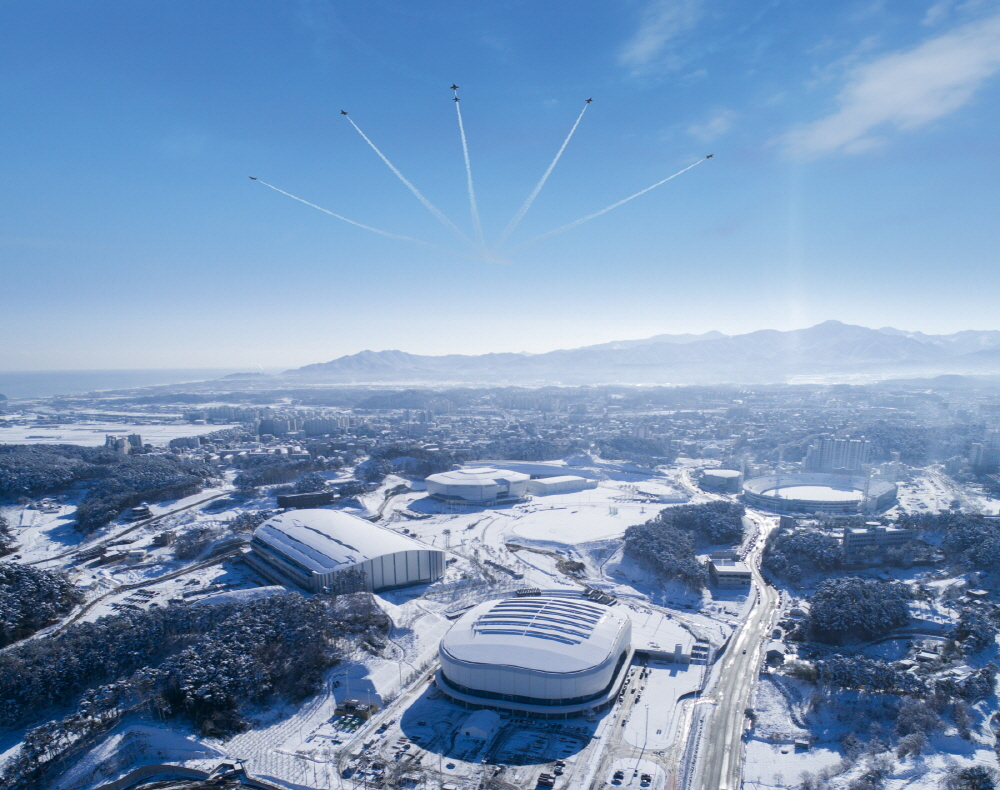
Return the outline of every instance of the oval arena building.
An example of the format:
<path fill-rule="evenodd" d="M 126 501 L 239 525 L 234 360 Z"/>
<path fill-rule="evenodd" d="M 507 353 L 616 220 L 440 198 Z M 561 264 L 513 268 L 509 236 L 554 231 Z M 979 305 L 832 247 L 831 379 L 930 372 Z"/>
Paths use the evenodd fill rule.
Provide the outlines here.
<path fill-rule="evenodd" d="M 633 650 L 631 643 L 631 620 L 618 608 L 575 596 L 543 595 L 495 600 L 480 604 L 463 615 L 444 636 L 439 647 L 440 667 L 436 678 L 439 689 L 452 700 L 471 709 L 492 708 L 547 718 L 561 718 L 579 715 L 591 709 L 599 710 L 612 703 L 627 673 Z"/>
<path fill-rule="evenodd" d="M 486 467 L 459 469 L 431 475 L 425 479 L 428 495 L 436 499 L 453 504 L 485 506 L 520 501 L 527 493 L 527 485 L 530 475 L 519 472 Z"/>
<path fill-rule="evenodd" d="M 746 481 L 743 486 L 743 496 L 746 503 L 754 507 L 779 512 L 814 514 L 847 514 L 863 512 L 877 512 L 888 509 L 897 502 L 897 485 L 884 480 L 867 480 L 862 476 L 852 476 L 821 473 L 799 473 L 763 476 Z M 865 494 L 867 484 L 867 500 Z"/>

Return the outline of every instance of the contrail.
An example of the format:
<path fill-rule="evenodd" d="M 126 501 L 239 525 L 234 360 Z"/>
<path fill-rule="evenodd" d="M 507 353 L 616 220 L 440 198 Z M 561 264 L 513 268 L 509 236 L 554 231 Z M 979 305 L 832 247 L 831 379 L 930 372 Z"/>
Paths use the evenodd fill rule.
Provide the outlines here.
<path fill-rule="evenodd" d="M 402 174 L 364 133 L 349 116 L 347 119 L 362 137 L 390 169 L 432 214 L 444 225 L 452 231 L 466 243 L 473 244 L 469 238 L 435 206 L 408 180 Z"/>
<path fill-rule="evenodd" d="M 253 179 L 273 190 L 311 207 L 350 224 L 358 227 L 395 240 L 406 241 L 438 251 L 455 254 L 451 251 L 437 246 L 408 236 L 387 232 L 350 219 L 303 199 L 259 179 Z"/>
<path fill-rule="evenodd" d="M 648 192 L 688 171 L 705 160 L 701 159 L 691 165 L 664 179 L 648 187 L 601 210 L 586 216 L 566 225 L 535 237 L 515 248 L 510 254 L 517 252 L 533 244 L 574 228 L 606 213 Z"/>
<path fill-rule="evenodd" d="M 502 246 L 523 218 L 540 192 L 568 144 L 588 107 L 590 103 L 585 103 L 583 109 L 576 120 L 553 160 L 534 189 L 501 235 L 493 249 L 497 249 Z"/>
<path fill-rule="evenodd" d="M 474 190 L 470 159 L 461 111 L 456 90 L 455 104 L 467 175 L 467 185 L 470 203 L 470 208 L 475 234 L 480 245 L 485 251 L 486 247 L 484 238 Z"/>

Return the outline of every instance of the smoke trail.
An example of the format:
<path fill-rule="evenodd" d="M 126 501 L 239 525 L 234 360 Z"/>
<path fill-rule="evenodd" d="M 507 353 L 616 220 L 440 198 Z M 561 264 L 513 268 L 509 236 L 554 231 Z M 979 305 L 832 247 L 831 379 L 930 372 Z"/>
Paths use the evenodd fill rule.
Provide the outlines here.
<path fill-rule="evenodd" d="M 467 185 L 474 231 L 479 244 L 485 251 L 486 247 L 482 229 L 474 190 L 472 173 L 465 131 L 459 101 L 454 101 L 458 120 L 467 175 Z"/>
<path fill-rule="evenodd" d="M 471 240 L 435 206 L 410 182 L 402 174 L 364 133 L 351 118 L 346 118 L 362 137 L 390 169 L 431 213 L 446 227 L 452 231 L 461 239 L 467 243 L 472 244 Z"/>
<path fill-rule="evenodd" d="M 408 236 L 387 232 L 355 221 L 310 202 L 285 191 L 259 179 L 255 179 L 261 184 L 273 190 L 311 207 L 350 224 L 358 227 L 392 239 L 409 242 L 438 251 L 455 254 L 451 251 Z"/>
<path fill-rule="evenodd" d="M 606 213 L 656 188 L 693 168 L 705 160 L 701 159 L 691 165 L 664 179 L 632 195 L 606 207 L 601 210 L 586 216 L 566 225 L 535 237 L 515 248 L 510 254 L 517 252 L 533 244 L 574 228 Z"/>
<path fill-rule="evenodd" d="M 564 151 L 566 147 L 576 130 L 589 104 L 585 103 L 583 109 L 576 120 L 553 160 L 534 189 L 505 229 L 496 243 L 494 249 L 501 247 L 523 218 L 540 192 Z"/>

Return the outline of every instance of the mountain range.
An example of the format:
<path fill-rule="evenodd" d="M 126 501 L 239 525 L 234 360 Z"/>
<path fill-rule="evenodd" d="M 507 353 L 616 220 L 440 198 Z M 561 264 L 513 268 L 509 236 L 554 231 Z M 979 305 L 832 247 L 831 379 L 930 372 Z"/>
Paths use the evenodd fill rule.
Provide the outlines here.
<path fill-rule="evenodd" d="M 659 335 L 645 339 L 618 341 L 539 354 L 517 353 L 491 353 L 480 355 L 418 355 L 396 350 L 362 352 L 284 372 L 281 376 L 310 382 L 421 384 L 466 383 L 524 385 L 549 384 L 643 384 L 784 383 L 798 381 L 858 381 L 947 375 L 992 375 L 1000 373 L 1000 331 L 963 331 L 948 335 L 931 335 L 886 327 L 875 329 L 830 320 L 812 327 L 790 331 L 762 330 L 736 336 L 714 331 L 699 335 Z"/>

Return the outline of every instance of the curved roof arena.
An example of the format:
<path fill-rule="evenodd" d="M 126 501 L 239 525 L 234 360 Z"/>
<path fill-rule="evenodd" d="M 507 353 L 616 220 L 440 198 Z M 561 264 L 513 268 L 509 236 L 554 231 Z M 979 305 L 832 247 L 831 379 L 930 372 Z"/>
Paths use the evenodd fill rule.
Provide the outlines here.
<path fill-rule="evenodd" d="M 344 512 L 324 509 L 305 509 L 281 513 L 264 522 L 255 532 L 251 543 L 252 553 L 246 557 L 249 564 L 268 578 L 284 583 L 289 580 L 309 590 L 318 591 L 325 587 L 337 588 L 347 577 L 338 575 L 349 570 L 363 575 L 364 589 L 376 591 L 433 581 L 442 577 L 446 565 L 443 552 Z"/>
<path fill-rule="evenodd" d="M 553 714 L 605 704 L 613 696 L 631 649 L 631 620 L 616 608 L 571 596 L 548 595 L 497 600 L 480 604 L 461 617 L 442 639 L 439 650 L 441 662 L 439 676 L 444 692 L 462 703 Z"/>
<path fill-rule="evenodd" d="M 306 509 L 283 513 L 273 517 L 260 526 L 254 534 L 290 558 L 298 561 L 315 573 L 326 573 L 367 561 L 383 555 L 430 548 L 418 542 L 344 512 L 318 509 Z"/>

